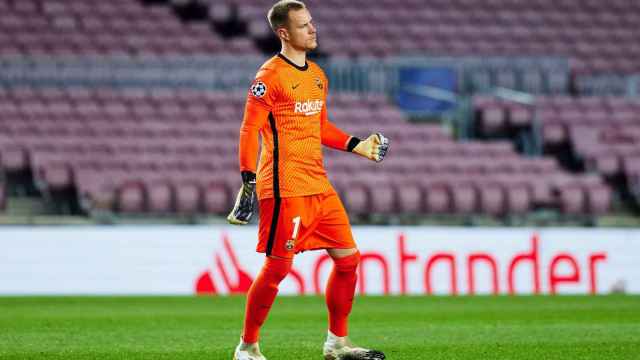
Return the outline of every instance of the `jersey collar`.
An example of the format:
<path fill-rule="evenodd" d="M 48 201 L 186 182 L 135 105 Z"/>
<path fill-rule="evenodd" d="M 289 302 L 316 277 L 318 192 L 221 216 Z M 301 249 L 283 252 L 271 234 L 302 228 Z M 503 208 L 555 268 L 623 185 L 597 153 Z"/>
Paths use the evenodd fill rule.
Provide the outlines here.
<path fill-rule="evenodd" d="M 297 69 L 301 71 L 306 71 L 308 68 L 308 64 L 305 60 L 305 65 L 303 66 L 299 66 L 294 63 L 289 59 L 281 53 L 278 53 L 277 55 L 286 62 Z"/>

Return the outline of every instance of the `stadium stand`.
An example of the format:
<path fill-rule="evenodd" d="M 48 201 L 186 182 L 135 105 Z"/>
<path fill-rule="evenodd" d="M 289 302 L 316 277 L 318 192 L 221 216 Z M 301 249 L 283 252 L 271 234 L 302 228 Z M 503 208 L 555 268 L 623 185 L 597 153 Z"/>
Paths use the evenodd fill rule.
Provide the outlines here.
<path fill-rule="evenodd" d="M 555 149 L 568 147 L 576 162 L 587 169 L 597 172 L 608 178 L 634 171 L 635 167 L 632 165 L 640 154 L 640 100 L 612 97 L 569 97 L 565 96 L 545 97 L 538 97 L 533 107 L 525 107 L 521 105 L 488 97 L 480 96 L 474 99 L 476 119 L 485 135 L 495 135 L 499 133 L 512 132 L 520 127 L 530 126 L 535 122 L 540 126 L 543 144 L 546 152 L 553 153 Z"/>
<path fill-rule="evenodd" d="M 372 2 L 362 0 L 346 2 L 336 0 L 317 2 L 311 0 L 308 4 L 313 7 L 315 20 L 322 29 L 321 51 L 332 56 L 394 56 L 399 54 L 462 55 L 489 56 L 556 55 L 571 58 L 574 73 L 632 73 L 640 71 L 640 64 L 633 60 L 640 55 L 640 31 L 636 25 L 640 20 L 640 7 L 635 2 L 565 1 L 540 0 L 525 3 L 502 0 L 488 2 L 432 0 L 428 1 L 404 0 L 397 2 L 380 1 Z M 259 40 L 272 37 L 264 18 L 264 9 L 270 5 L 271 1 L 228 1 L 216 2 L 186 1 L 171 2 L 176 11 L 167 6 L 146 6 L 136 0 L 120 0 L 91 4 L 81 0 L 53 1 L 27 0 L 16 1 L 2 0 L 0 19 L 0 55 L 148 54 L 152 55 L 217 53 L 236 54 L 257 54 Z M 208 8 L 206 21 L 182 23 L 173 13 L 181 14 L 180 9 L 198 4 Z M 238 21 L 237 33 L 229 34 L 225 31 Z"/>
<path fill-rule="evenodd" d="M 160 56 L 175 54 L 215 54 L 223 51 L 227 54 L 254 54 L 259 53 L 249 39 L 234 39 L 226 40 L 210 30 L 207 24 L 183 23 L 174 15 L 170 8 L 163 6 L 144 7 L 141 2 L 134 0 L 118 0 L 92 3 L 80 0 L 51 1 L 25 0 L 18 1 L 0 0 L 0 55 L 65 56 L 136 55 Z"/>
<path fill-rule="evenodd" d="M 521 105 L 482 96 L 474 98 L 474 103 L 476 118 L 485 134 L 493 135 L 512 132 L 518 127 L 536 124 L 539 128 L 545 152 L 555 156 L 570 169 L 598 174 L 609 183 L 616 187 L 628 190 L 637 199 L 638 164 L 640 160 L 640 100 L 616 97 L 573 97 L 561 96 L 536 98 L 535 106 L 524 109 Z M 514 123 L 515 118 L 519 119 Z"/>
<path fill-rule="evenodd" d="M 238 180 L 236 153 L 237 134 L 244 95 L 182 89 L 140 89 L 35 88 L 21 87 L 4 90 L 1 97 L 0 148 L 7 172 L 31 171 L 44 191 L 55 192 L 76 188 L 87 211 L 93 207 L 130 213 L 204 212 L 221 214 L 229 209 Z M 565 172 L 551 159 L 522 157 L 506 142 L 458 142 L 439 125 L 415 125 L 407 122 L 403 114 L 382 96 L 335 95 L 331 100 L 330 111 L 333 119 L 351 133 L 364 137 L 372 125 L 393 139 L 394 147 L 386 166 L 381 168 L 335 152 L 327 151 L 327 168 L 349 207 L 355 214 L 378 213 L 438 213 L 503 215 L 526 212 L 541 206 L 556 207 L 567 213 L 600 213 L 607 210 L 610 190 L 596 179 L 571 175 Z M 544 174 L 546 180 L 531 180 Z"/>
<path fill-rule="evenodd" d="M 540 0 L 523 2 L 507 0 L 481 1 L 418 0 L 382 1 L 355 0 L 346 2 L 339 0 L 309 0 L 308 4 L 313 10 L 314 18 L 321 31 L 321 51 L 332 56 L 346 57 L 357 56 L 395 56 L 399 54 L 460 55 L 490 56 L 553 55 L 566 56 L 572 60 L 572 66 L 576 74 L 591 73 L 618 73 L 629 74 L 640 71 L 640 63 L 632 60 L 640 56 L 640 31 L 637 26 L 640 21 L 640 6 L 637 2 L 621 0 L 611 2 L 607 1 Z M 236 19 L 248 25 L 237 35 L 258 40 L 270 35 L 264 20 L 264 10 L 272 2 L 252 0 L 209 2 L 209 22 L 222 23 Z M 184 4 L 190 2 L 180 1 L 173 4 Z"/>
<path fill-rule="evenodd" d="M 640 6 L 634 2 L 564 1 L 539 0 L 527 2 L 497 0 L 488 2 L 431 0 L 369 1 L 308 0 L 321 33 L 320 56 L 343 59 L 375 57 L 381 59 L 402 55 L 432 55 L 500 57 L 488 71 L 466 72 L 470 84 L 459 91 L 482 91 L 493 84 L 508 87 L 522 84 L 533 93 L 555 94 L 535 97 L 534 104 L 515 103 L 484 95 L 472 97 L 476 138 L 462 140 L 440 124 L 413 124 L 384 94 L 333 93 L 328 107 L 333 120 L 347 131 L 362 137 L 374 126 L 393 140 L 386 166 L 379 167 L 335 151 L 325 151 L 325 162 L 330 176 L 352 215 L 486 215 L 499 218 L 524 215 L 539 210 L 553 210 L 569 216 L 596 216 L 610 212 L 614 198 L 630 194 L 640 200 L 639 102 L 615 97 L 570 97 L 566 73 L 541 66 L 527 73 L 529 58 L 521 61 L 518 72 L 508 68 L 515 57 L 560 55 L 569 59 L 574 74 L 631 73 L 640 71 L 640 30 L 635 26 L 640 18 Z M 110 211 L 126 214 L 224 214 L 229 209 L 237 187 L 237 135 L 245 93 L 146 82 L 142 85 L 105 86 L 74 81 L 65 84 L 63 76 L 43 82 L 13 83 L 7 80 L 0 87 L 0 155 L 3 171 L 13 180 L 16 174 L 28 174 L 40 192 L 55 202 L 77 202 L 81 212 Z M 263 17 L 268 0 L 210 1 L 117 0 L 92 4 L 81 0 L 0 0 L 0 59 L 99 59 L 107 62 L 120 57 L 136 57 L 148 61 L 158 58 L 239 55 L 260 58 L 269 51 L 273 37 Z M 545 156 L 524 156 L 516 140 L 525 132 L 534 137 L 538 126 Z M 470 67 L 482 70 L 477 61 Z"/>

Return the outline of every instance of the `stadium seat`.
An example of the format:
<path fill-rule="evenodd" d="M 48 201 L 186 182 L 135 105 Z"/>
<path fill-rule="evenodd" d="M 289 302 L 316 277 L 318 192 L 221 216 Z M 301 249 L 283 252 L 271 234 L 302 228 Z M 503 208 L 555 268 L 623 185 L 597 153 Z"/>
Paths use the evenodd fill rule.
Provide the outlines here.
<path fill-rule="evenodd" d="M 186 180 L 179 182 L 174 185 L 175 190 L 176 208 L 177 213 L 182 214 L 195 214 L 199 212 L 201 208 L 200 199 L 201 201 L 201 190 L 197 182 Z"/>
<path fill-rule="evenodd" d="M 453 212 L 457 214 L 469 215 L 475 213 L 478 209 L 478 194 L 476 189 L 471 181 L 457 178 L 453 178 L 449 181 L 449 185 L 451 193 Z"/>
<path fill-rule="evenodd" d="M 233 191 L 231 188 L 225 181 L 215 180 L 206 184 L 204 188 L 204 193 L 203 204 L 205 213 L 212 214 L 226 214 L 231 208 L 236 195 L 237 190 L 234 186 Z M 239 189 L 239 181 L 237 187 Z"/>
<path fill-rule="evenodd" d="M 582 187 L 576 183 L 566 183 L 568 184 L 563 184 L 557 187 L 559 193 L 560 203 L 560 208 L 563 213 L 567 215 L 581 215 L 587 213 L 586 204 L 585 193 Z"/>
<path fill-rule="evenodd" d="M 481 134 L 486 136 L 490 136 L 495 135 L 503 131 L 506 124 L 506 117 L 505 110 L 502 105 L 496 103 L 486 105 L 482 108 L 479 121 Z"/>
<path fill-rule="evenodd" d="M 520 128 L 529 126 L 531 124 L 533 117 L 533 109 L 528 107 L 515 105 L 516 106 L 511 106 L 508 110 L 508 123 L 511 128 Z"/>
<path fill-rule="evenodd" d="M 530 189 L 527 186 L 525 181 L 514 181 L 505 183 L 505 196 L 506 210 L 507 214 L 516 215 L 522 215 L 532 209 L 532 197 Z"/>
<path fill-rule="evenodd" d="M 602 215 L 606 214 L 610 211 L 612 199 L 612 192 L 610 187 L 603 184 L 592 184 L 587 186 L 586 190 L 587 202 L 587 210 L 589 214 L 594 215 Z"/>
<path fill-rule="evenodd" d="M 9 172 L 15 172 L 25 170 L 28 168 L 28 157 L 27 152 L 22 146 L 14 144 L 4 142 L 0 144 L 0 153 L 2 156 L 2 164 L 4 169 Z"/>
<path fill-rule="evenodd" d="M 494 216 L 499 216 L 505 214 L 505 193 L 503 187 L 499 183 L 492 181 L 477 182 L 477 189 L 479 200 L 479 212 L 483 214 Z"/>
<path fill-rule="evenodd" d="M 620 156 L 610 149 L 605 148 L 597 149 L 598 148 L 583 153 L 588 163 L 590 162 L 593 169 L 604 176 L 610 178 L 621 173 L 622 167 Z"/>
<path fill-rule="evenodd" d="M 439 180 L 431 181 L 422 182 L 421 185 L 423 187 L 424 199 L 425 203 L 423 207 L 428 214 L 447 214 L 451 213 L 453 209 L 452 202 L 451 193 L 447 187 L 446 182 Z"/>
<path fill-rule="evenodd" d="M 139 181 L 127 181 L 119 189 L 117 201 L 118 210 L 124 213 L 143 213 L 146 209 L 146 191 L 143 183 Z"/>
<path fill-rule="evenodd" d="M 391 185 L 389 180 L 375 180 L 377 181 L 365 182 L 365 186 L 367 187 L 367 191 L 370 195 L 370 205 L 371 203 L 370 212 L 378 214 L 392 214 L 397 212 L 395 188 Z"/>
<path fill-rule="evenodd" d="M 343 203 L 347 211 L 355 215 L 367 215 L 371 213 L 372 209 L 372 203 L 370 189 L 366 185 L 359 181 L 355 180 L 345 180 L 334 183 L 340 195 Z"/>
<path fill-rule="evenodd" d="M 397 204 L 399 213 L 404 214 L 420 214 L 424 212 L 423 205 L 424 207 L 424 195 L 418 181 L 416 180 L 408 180 L 404 181 L 398 181 L 393 183 L 397 197 Z"/>
<path fill-rule="evenodd" d="M 173 211 L 173 190 L 170 184 L 165 181 L 151 181 L 146 185 L 148 200 L 148 211 L 157 214 L 165 214 Z"/>
<path fill-rule="evenodd" d="M 45 185 L 49 187 L 52 190 L 60 190 L 69 189 L 73 184 L 73 180 L 71 168 L 70 169 L 69 164 L 63 161 L 58 161 L 54 162 L 46 163 L 42 169 L 40 169 L 42 179 Z"/>

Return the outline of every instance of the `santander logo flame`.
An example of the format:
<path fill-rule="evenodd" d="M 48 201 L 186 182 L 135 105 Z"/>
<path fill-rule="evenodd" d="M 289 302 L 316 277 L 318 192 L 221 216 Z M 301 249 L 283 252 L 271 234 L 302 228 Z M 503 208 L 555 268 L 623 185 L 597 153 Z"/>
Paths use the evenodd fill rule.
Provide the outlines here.
<path fill-rule="evenodd" d="M 222 285 L 229 294 L 242 294 L 248 292 L 253 280 L 251 276 L 241 265 L 229 238 L 225 232 L 222 236 L 224 255 L 217 253 L 214 254 L 215 271 L 217 271 L 222 280 Z M 212 270 L 205 270 L 198 276 L 195 286 L 195 293 L 199 295 L 215 295 L 220 293 L 212 275 Z M 305 282 L 302 276 L 297 270 L 292 268 L 288 276 L 294 279 L 298 286 L 298 294 L 305 294 Z M 231 264 L 231 268 L 226 268 L 221 256 L 228 258 Z"/>
<path fill-rule="evenodd" d="M 224 265 L 220 254 L 214 254 L 214 261 L 217 269 L 222 277 L 225 287 L 231 294 L 246 293 L 253 282 L 252 278 L 241 266 L 230 242 L 227 234 L 223 234 L 223 248 L 232 265 L 232 269 L 228 272 Z M 196 282 L 196 294 L 217 294 L 218 291 L 213 279 L 209 270 L 202 273 Z M 230 275 L 231 270 L 237 280 L 233 284 Z"/>

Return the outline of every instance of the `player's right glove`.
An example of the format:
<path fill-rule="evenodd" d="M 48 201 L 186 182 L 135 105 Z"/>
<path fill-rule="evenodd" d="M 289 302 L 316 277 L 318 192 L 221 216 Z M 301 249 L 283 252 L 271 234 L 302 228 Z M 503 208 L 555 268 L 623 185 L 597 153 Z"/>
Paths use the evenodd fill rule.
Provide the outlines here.
<path fill-rule="evenodd" d="M 361 140 L 354 148 L 353 146 L 352 152 L 356 153 L 371 160 L 378 162 L 381 162 L 387 154 L 389 146 L 389 140 L 380 133 L 376 133 L 369 136 L 366 140 Z"/>
<path fill-rule="evenodd" d="M 255 173 L 248 171 L 241 172 L 243 184 L 237 195 L 234 207 L 228 216 L 227 219 L 230 224 L 242 225 L 247 224 L 250 220 L 252 215 L 255 202 L 255 195 L 254 197 L 256 182 L 256 177 Z"/>

